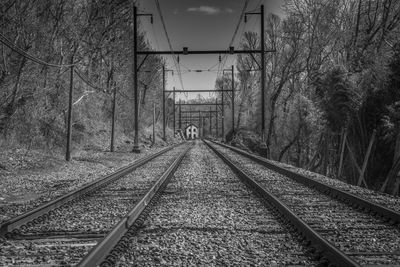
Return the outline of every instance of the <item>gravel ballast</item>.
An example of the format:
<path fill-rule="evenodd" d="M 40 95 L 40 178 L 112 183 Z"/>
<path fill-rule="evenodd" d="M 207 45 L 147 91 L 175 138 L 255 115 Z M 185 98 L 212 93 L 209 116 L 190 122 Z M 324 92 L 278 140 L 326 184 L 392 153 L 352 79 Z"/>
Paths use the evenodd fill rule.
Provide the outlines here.
<path fill-rule="evenodd" d="M 34 170 L 30 169 L 23 170 L 19 169 L 12 171 L 0 171 L 0 223 L 1 223 L 67 193 L 76 189 L 92 181 L 100 178 L 113 172 L 120 167 L 127 165 L 138 159 L 160 151 L 166 147 L 156 147 L 149 149 L 143 149 L 141 153 L 137 154 L 130 152 L 115 152 L 117 153 L 101 152 L 85 153 L 78 157 L 74 157 L 71 162 L 59 161 L 50 166 L 44 162 L 38 163 Z"/>
<path fill-rule="evenodd" d="M 47 220 L 21 230 L 21 235 L 17 238 L 34 238 L 30 240 L 6 240 L 0 244 L 0 263 L 7 265 L 25 265 L 38 264 L 61 265 L 76 264 L 98 241 L 102 237 L 111 230 L 116 223 L 133 208 L 136 202 L 169 166 L 186 146 L 180 146 L 154 159 L 148 163 L 138 168 L 129 174 L 84 198 L 62 207 Z"/>
<path fill-rule="evenodd" d="M 236 164 L 263 186 L 279 198 L 290 208 L 311 226 L 319 232 L 336 246 L 345 252 L 355 256 L 358 262 L 365 264 L 400 264 L 400 231 L 399 226 L 393 226 L 388 223 L 382 221 L 365 212 L 356 210 L 343 203 L 306 186 L 298 183 L 228 149 L 217 146 L 218 150 L 222 152 L 226 155 Z"/>
<path fill-rule="evenodd" d="M 160 199 L 150 212 L 142 227 L 138 230 L 137 235 L 130 240 L 128 250 L 118 261 L 119 266 L 189 265 L 212 266 L 221 265 L 256 266 L 294 264 L 312 266 L 318 264 L 311 259 L 308 248 L 303 246 L 287 225 L 278 219 L 276 214 L 263 204 L 261 200 L 237 178 L 234 174 L 214 153 L 199 142 L 187 155 Z"/>
<path fill-rule="evenodd" d="M 395 196 L 365 188 L 354 185 L 349 184 L 343 181 L 325 176 L 317 173 L 313 172 L 277 161 L 267 159 L 263 159 L 271 164 L 290 170 L 322 183 L 332 186 L 336 188 L 347 192 L 363 198 L 367 200 L 400 212 L 400 198 Z"/>

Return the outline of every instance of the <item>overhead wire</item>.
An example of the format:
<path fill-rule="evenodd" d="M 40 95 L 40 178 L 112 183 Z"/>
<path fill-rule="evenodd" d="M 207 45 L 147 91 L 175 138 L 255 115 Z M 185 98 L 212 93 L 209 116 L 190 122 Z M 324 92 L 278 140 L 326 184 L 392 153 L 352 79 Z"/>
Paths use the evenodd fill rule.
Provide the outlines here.
<path fill-rule="evenodd" d="M 173 48 L 167 31 L 164 19 L 162 14 L 161 7 L 159 1 L 160 0 L 155 0 L 156 6 L 162 23 L 163 27 L 167 40 L 170 51 L 171 51 L 175 67 L 177 70 L 179 79 L 181 84 L 182 90 L 184 90 L 184 87 L 182 79 L 181 74 L 180 66 L 176 56 L 173 52 Z"/>
<path fill-rule="evenodd" d="M 237 24 L 233 35 L 231 40 L 229 44 L 229 48 L 233 43 L 236 37 L 238 31 L 243 20 L 244 15 L 249 2 L 249 0 L 246 0 L 241 11 L 241 13 Z M 225 66 L 225 64 L 228 57 L 229 56 L 225 54 L 221 60 L 218 68 L 217 77 L 221 76 L 220 75 L 221 69 L 222 71 Z M 224 61 L 224 62 L 221 66 L 221 62 Z"/>
<path fill-rule="evenodd" d="M 1 33 L 0 34 L 0 42 L 2 43 L 8 47 L 15 52 L 24 57 L 29 59 L 34 62 L 45 66 L 51 67 L 55 67 L 59 68 L 68 67 L 74 66 L 74 64 L 55 64 L 47 62 L 31 55 L 24 50 L 19 47 L 15 45 L 9 40 Z"/>
<path fill-rule="evenodd" d="M 156 42 L 157 48 L 158 51 L 159 49 L 159 44 L 157 36 L 155 32 L 154 24 L 152 23 L 151 22 L 152 31 Z"/>
<path fill-rule="evenodd" d="M 0 42 L 4 44 L 8 47 L 22 56 L 29 59 L 34 62 L 41 65 L 50 67 L 65 68 L 74 66 L 74 71 L 81 80 L 89 86 L 95 89 L 104 93 L 108 93 L 105 89 L 95 85 L 91 82 L 89 78 L 84 75 L 76 66 L 76 64 L 61 64 L 63 65 L 57 64 L 49 63 L 42 60 L 31 55 L 22 49 L 17 46 L 16 46 L 10 41 L 2 34 L 0 32 Z"/>
<path fill-rule="evenodd" d="M 92 88 L 107 94 L 109 94 L 109 92 L 107 92 L 107 90 L 101 87 L 94 85 L 94 83 L 90 81 L 90 79 L 79 70 L 80 69 L 74 68 L 74 73 L 76 73 L 81 80 L 85 83 Z"/>

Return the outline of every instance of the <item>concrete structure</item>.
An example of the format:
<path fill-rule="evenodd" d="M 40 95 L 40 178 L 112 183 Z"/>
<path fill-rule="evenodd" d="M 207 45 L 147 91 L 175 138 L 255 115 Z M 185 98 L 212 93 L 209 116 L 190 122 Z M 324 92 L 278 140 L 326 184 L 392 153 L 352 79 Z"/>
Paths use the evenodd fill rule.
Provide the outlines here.
<path fill-rule="evenodd" d="M 186 139 L 195 139 L 199 137 L 199 131 L 197 126 L 193 124 L 189 124 L 185 129 Z"/>

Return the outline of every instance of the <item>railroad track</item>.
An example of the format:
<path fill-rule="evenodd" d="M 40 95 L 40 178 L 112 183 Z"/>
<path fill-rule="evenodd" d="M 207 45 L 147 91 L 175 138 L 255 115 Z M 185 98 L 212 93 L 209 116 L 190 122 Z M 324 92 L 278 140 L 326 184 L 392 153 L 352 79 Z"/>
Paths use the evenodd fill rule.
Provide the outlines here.
<path fill-rule="evenodd" d="M 302 239 L 294 229 L 290 227 L 272 207 L 250 189 L 243 185 L 239 178 L 206 146 L 199 142 L 185 157 L 168 184 L 164 184 L 165 190 L 153 194 L 153 199 L 146 199 L 147 203 L 153 203 L 143 208 L 143 213 L 136 212 L 132 219 L 122 220 L 115 229 L 86 256 L 79 266 L 115 266 L 194 265 L 206 266 L 225 265 L 237 265 L 241 266 L 285 264 L 315 266 L 323 263 L 318 259 L 314 259 L 314 255 L 307 244 L 302 243 Z"/>
<path fill-rule="evenodd" d="M 102 231 L 74 232 L 73 238 L 67 234 L 58 232 L 34 245 L 35 249 L 19 244 L 19 240 L 12 240 L 16 259 L 21 256 L 15 246 L 22 246 L 24 252 L 34 251 L 43 256 L 34 262 L 24 262 L 25 265 L 45 266 L 45 262 L 52 266 L 74 264 L 88 266 L 197 265 L 293 265 L 316 266 L 331 264 L 337 266 L 398 266 L 400 259 L 398 251 L 400 235 L 396 219 L 396 211 L 388 209 L 374 212 L 381 206 L 369 202 L 369 211 L 374 211 L 373 216 L 361 206 L 364 200 L 358 198 L 358 209 L 353 208 L 352 200 L 356 196 L 350 195 L 348 200 L 334 190 L 321 189 L 322 185 L 306 185 L 306 181 L 288 179 L 286 169 L 271 169 L 264 166 L 264 159 L 258 158 L 256 163 L 252 155 L 234 153 L 231 147 L 215 145 L 210 142 L 197 142 L 194 149 L 187 153 L 191 147 L 182 148 L 171 164 L 167 164 L 161 177 L 155 182 L 141 188 L 152 187 L 146 191 L 142 190 L 133 201 L 132 209 L 118 217 L 119 221 L 113 228 L 104 227 Z M 108 194 L 119 197 L 126 198 L 120 187 L 107 187 L 98 197 Z M 23 231 L 13 237 L 37 240 L 29 231 Z M 69 248 L 48 250 L 55 247 L 49 238 L 56 238 L 56 243 Z M 147 165 L 141 170 L 145 173 L 158 167 Z M 52 262 L 46 257 L 46 253 L 52 256 Z M 35 234 L 40 232 L 41 228 L 35 228 Z M 52 227 L 59 227 L 59 222 Z M 0 252 L 5 252 L 2 245 Z"/>
<path fill-rule="evenodd" d="M 266 160 L 243 151 L 223 144 L 206 142 L 209 146 L 235 170 L 241 177 L 254 186 L 264 188 L 258 192 L 269 199 L 304 236 L 309 241 L 319 250 L 321 255 L 325 257 L 332 263 L 339 266 L 400 266 L 400 230 L 399 223 L 400 213 L 355 195 L 319 182 L 273 164 Z"/>
<path fill-rule="evenodd" d="M 1 225 L 1 233 L 4 238 L 0 247 L 0 265 L 18 265 L 47 266 L 76 264 L 82 259 L 84 255 L 111 231 L 114 225 L 130 211 L 150 187 L 156 183 L 156 178 L 166 171 L 173 162 L 185 151 L 187 146 L 175 145 L 139 160 L 81 188 L 8 221 Z"/>

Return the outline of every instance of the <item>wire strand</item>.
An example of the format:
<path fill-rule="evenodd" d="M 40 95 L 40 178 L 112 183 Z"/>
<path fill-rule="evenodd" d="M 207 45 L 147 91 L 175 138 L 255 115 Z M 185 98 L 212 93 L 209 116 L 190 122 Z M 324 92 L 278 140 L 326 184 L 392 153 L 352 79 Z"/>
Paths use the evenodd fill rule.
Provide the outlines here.
<path fill-rule="evenodd" d="M 100 87 L 93 84 L 88 77 L 83 74 L 79 69 L 75 68 L 74 67 L 74 71 L 82 81 L 92 88 L 107 94 L 109 94 L 106 89 Z"/>
<path fill-rule="evenodd" d="M 67 67 L 76 66 L 73 64 L 68 64 L 62 65 L 50 63 L 44 61 L 31 55 L 24 50 L 15 45 L 9 40 L 1 33 L 0 34 L 0 42 L 7 46 L 8 47 L 15 52 L 24 57 L 29 59 L 34 62 L 38 64 L 50 67 L 56 67 L 60 68 Z"/>
<path fill-rule="evenodd" d="M 177 70 L 179 78 L 181 85 L 183 91 L 184 89 L 184 87 L 181 74 L 180 66 L 175 54 L 173 52 L 173 48 L 167 31 L 164 19 L 162 13 L 159 1 L 157 0 L 155 0 L 155 1 L 160 18 L 163 26 L 164 31 L 166 36 L 170 51 L 171 51 L 175 67 Z"/>

